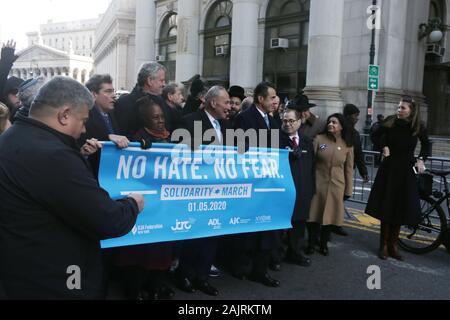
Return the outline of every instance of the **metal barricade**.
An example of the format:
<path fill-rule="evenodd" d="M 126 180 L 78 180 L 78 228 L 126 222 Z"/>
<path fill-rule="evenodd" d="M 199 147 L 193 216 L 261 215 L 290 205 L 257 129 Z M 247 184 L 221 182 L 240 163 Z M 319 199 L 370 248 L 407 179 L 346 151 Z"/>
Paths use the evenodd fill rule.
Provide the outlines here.
<path fill-rule="evenodd" d="M 368 151 L 363 151 L 364 155 L 365 162 L 368 170 L 369 182 L 364 184 L 363 178 L 359 174 L 358 170 L 355 170 L 354 177 L 354 182 L 353 197 L 348 200 L 356 203 L 367 204 L 367 203 L 371 189 L 377 173 L 379 162 L 380 156 L 380 152 Z M 425 164 L 427 169 L 436 170 L 450 170 L 450 158 L 442 157 L 430 157 Z M 443 190 L 443 180 L 438 177 L 434 177 L 433 189 L 441 191 Z"/>

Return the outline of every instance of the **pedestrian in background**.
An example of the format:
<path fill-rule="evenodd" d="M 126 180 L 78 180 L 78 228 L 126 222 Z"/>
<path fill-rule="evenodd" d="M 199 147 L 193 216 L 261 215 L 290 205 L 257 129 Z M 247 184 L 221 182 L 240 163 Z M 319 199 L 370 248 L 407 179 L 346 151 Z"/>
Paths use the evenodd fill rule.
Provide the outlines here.
<path fill-rule="evenodd" d="M 403 96 L 399 104 L 397 114 L 387 118 L 377 131 L 377 138 L 383 151 L 383 159 L 373 185 L 365 212 L 381 222 L 379 257 L 384 260 L 389 256 L 402 261 L 398 246 L 398 239 L 402 225 L 415 225 L 419 223 L 421 214 L 419 191 L 417 182 L 413 167 L 420 173 L 425 172 L 424 162 L 430 154 L 430 143 L 425 125 L 421 123 L 419 105 L 409 96 Z M 419 139 L 421 143 L 421 149 L 419 159 L 415 159 L 414 153 Z"/>

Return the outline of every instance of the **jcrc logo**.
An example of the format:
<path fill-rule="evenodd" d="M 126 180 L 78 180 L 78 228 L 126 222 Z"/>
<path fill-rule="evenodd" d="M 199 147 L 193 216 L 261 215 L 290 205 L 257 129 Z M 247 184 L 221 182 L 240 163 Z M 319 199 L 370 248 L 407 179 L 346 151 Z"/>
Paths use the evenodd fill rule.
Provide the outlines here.
<path fill-rule="evenodd" d="M 176 220 L 176 225 L 173 227 L 171 227 L 172 231 L 177 232 L 185 232 L 189 231 L 192 227 L 191 221 L 182 221 Z"/>
<path fill-rule="evenodd" d="M 213 228 L 214 229 L 220 229 L 222 225 L 221 224 L 219 219 L 210 219 L 208 223 L 208 226 Z"/>
<path fill-rule="evenodd" d="M 137 226 L 135 225 L 132 230 L 132 234 L 135 235 L 137 234 L 138 230 Z"/>
<path fill-rule="evenodd" d="M 257 216 L 256 219 L 256 223 L 266 223 L 271 222 L 271 216 L 267 216 L 263 215 L 264 216 Z"/>

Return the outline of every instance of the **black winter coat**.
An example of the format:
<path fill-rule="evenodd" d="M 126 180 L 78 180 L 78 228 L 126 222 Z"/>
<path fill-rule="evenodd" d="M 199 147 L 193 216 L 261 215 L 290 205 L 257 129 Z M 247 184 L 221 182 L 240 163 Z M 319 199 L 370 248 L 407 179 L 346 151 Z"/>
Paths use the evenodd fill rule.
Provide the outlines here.
<path fill-rule="evenodd" d="M 427 131 L 423 125 L 419 134 L 414 136 L 409 122 L 400 119 L 396 119 L 391 129 L 382 125 L 378 131 L 381 147 L 389 147 L 390 151 L 390 156 L 383 161 L 380 166 L 370 194 L 367 206 L 365 212 L 385 223 L 396 225 L 416 225 L 420 220 L 420 201 L 417 181 L 413 168 L 415 164 L 415 159 L 414 152 L 419 139 L 421 143 L 421 150 L 420 155 L 426 159 L 430 153 L 430 143 L 428 137 Z"/>
<path fill-rule="evenodd" d="M 292 218 L 292 222 L 305 221 L 309 219 L 309 214 L 311 201 L 315 192 L 316 185 L 315 182 L 315 170 L 314 161 L 315 157 L 313 144 L 311 139 L 299 133 L 299 140 L 297 149 L 294 146 L 292 141 L 286 133 L 282 132 L 280 135 L 280 148 L 285 149 L 291 149 L 292 151 L 289 156 L 289 162 L 296 190 L 296 200 Z"/>
<path fill-rule="evenodd" d="M 94 299 L 103 298 L 105 293 L 100 240 L 122 236 L 128 233 L 134 226 L 138 212 L 137 203 L 132 199 L 112 200 L 106 191 L 99 187 L 86 161 L 80 153 L 75 140 L 33 119 L 19 118 L 11 129 L 0 135 L 0 275 L 7 297 L 11 299 Z M 81 289 L 69 290 L 67 284 L 70 274 L 67 269 L 71 266 L 78 266 L 81 272 Z"/>
<path fill-rule="evenodd" d="M 259 232 L 248 234 L 244 234 L 240 235 L 243 248 L 241 249 L 262 251 L 269 250 L 273 250 L 278 248 L 280 244 L 279 230 L 276 231 L 271 231 Z M 262 129 L 268 129 L 264 119 L 258 111 L 256 106 L 253 105 L 245 111 L 240 113 L 235 120 L 235 129 L 242 129 L 246 131 L 250 129 L 254 129 L 258 131 Z M 270 132 L 269 132 L 267 141 L 260 141 L 258 135 L 258 140 L 256 145 L 247 145 L 246 148 L 251 147 L 271 147 Z M 280 128 L 275 120 L 269 115 L 270 130 L 279 130 Z"/>
<path fill-rule="evenodd" d="M 356 129 L 352 129 L 352 134 L 354 151 L 354 155 L 355 167 L 357 167 L 358 171 L 362 178 L 368 175 L 368 171 L 365 163 L 363 149 L 362 150 L 361 138 L 359 133 Z"/>
<path fill-rule="evenodd" d="M 106 124 L 100 112 L 95 105 L 89 112 L 89 118 L 86 124 L 86 133 L 81 136 L 79 140 L 79 145 L 83 145 L 86 141 L 88 139 L 94 138 L 100 141 L 109 141 L 109 132 Z M 101 150 L 98 151 L 87 158 L 92 168 L 95 177 L 97 178 L 99 169 Z M 114 116 L 111 112 L 110 116 L 111 122 L 113 129 L 113 134 L 117 134 L 118 130 L 118 126 Z"/>

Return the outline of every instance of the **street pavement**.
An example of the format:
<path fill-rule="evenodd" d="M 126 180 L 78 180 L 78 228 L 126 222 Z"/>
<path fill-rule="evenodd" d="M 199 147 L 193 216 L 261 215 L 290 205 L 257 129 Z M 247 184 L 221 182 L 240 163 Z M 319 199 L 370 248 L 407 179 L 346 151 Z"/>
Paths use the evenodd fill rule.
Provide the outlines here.
<path fill-rule="evenodd" d="M 333 234 L 330 246 L 330 256 L 326 257 L 316 254 L 311 257 L 313 262 L 311 267 L 307 268 L 285 263 L 282 266 L 281 272 L 271 272 L 272 276 L 281 281 L 281 288 L 268 288 L 258 283 L 238 280 L 226 273 L 217 278 L 211 278 L 210 283 L 219 289 L 220 295 L 213 300 L 354 300 L 423 300 L 450 299 L 450 288 L 448 282 L 450 278 L 450 255 L 443 247 L 425 255 L 416 255 L 402 251 L 405 261 L 401 262 L 390 258 L 386 261 L 382 261 L 376 256 L 378 247 L 378 225 L 377 221 L 363 214 L 360 206 L 351 203 L 347 203 L 350 214 L 345 227 L 350 236 L 344 237 Z M 370 266 L 378 266 L 380 270 L 380 289 L 369 290 L 367 285 L 368 279 L 374 273 L 367 274 Z M 176 290 L 176 300 L 209 300 L 213 298 L 200 293 L 189 294 Z M 110 299 L 121 299 L 116 287 L 110 291 Z"/>

